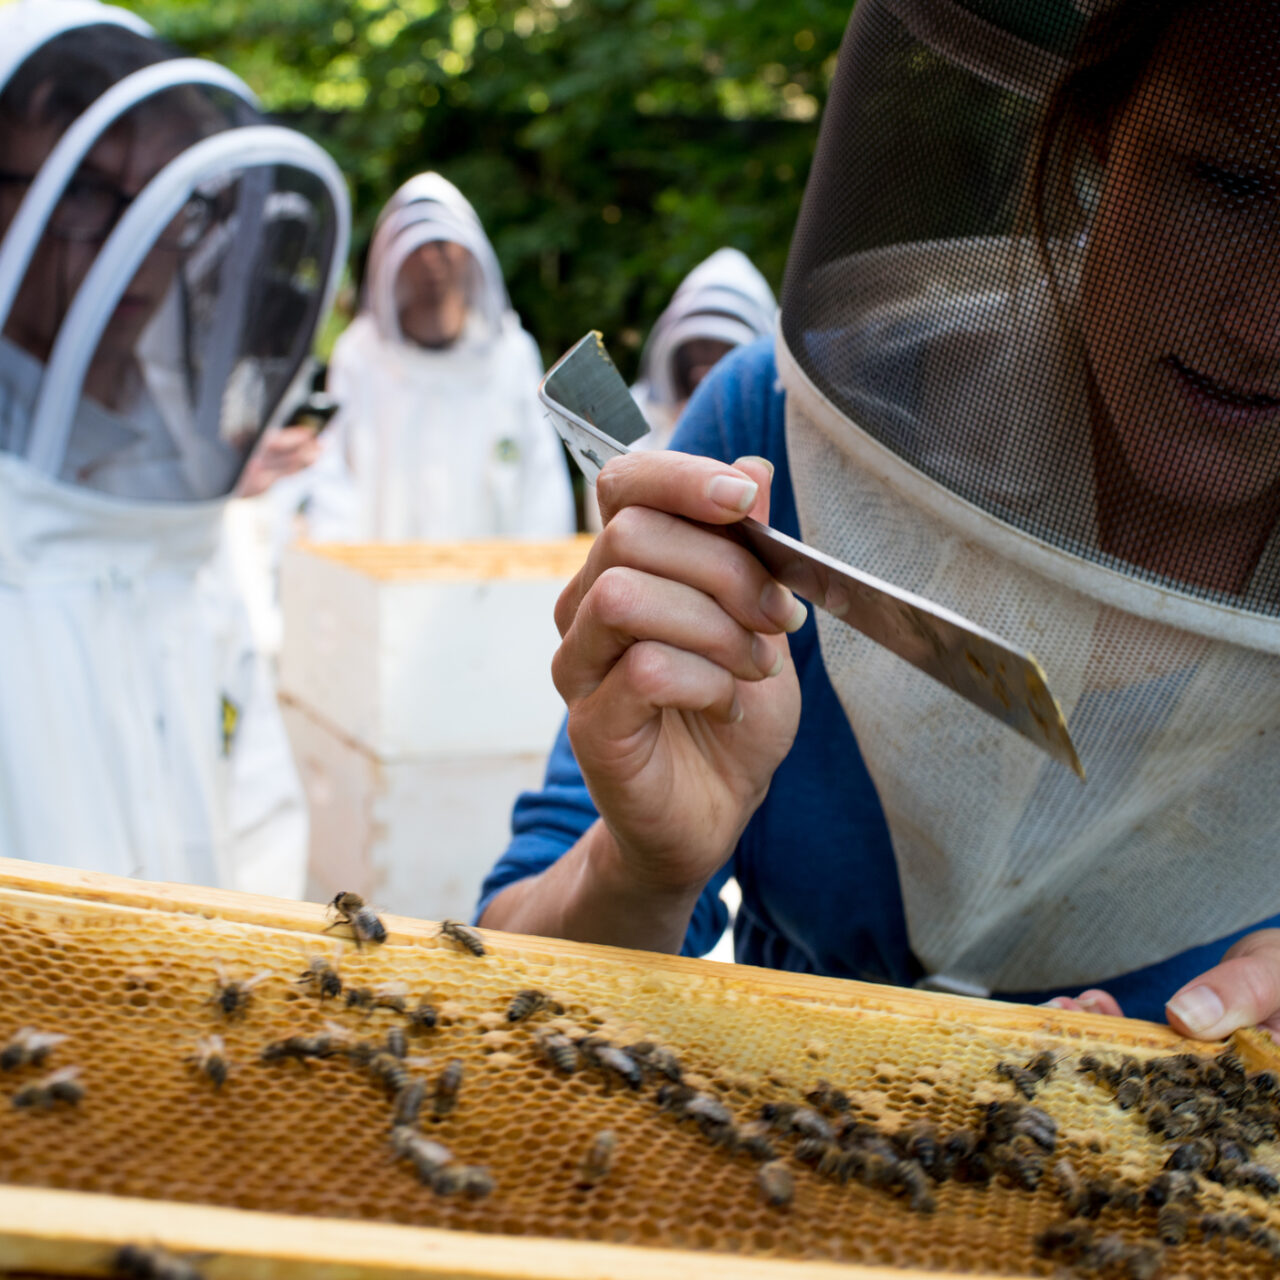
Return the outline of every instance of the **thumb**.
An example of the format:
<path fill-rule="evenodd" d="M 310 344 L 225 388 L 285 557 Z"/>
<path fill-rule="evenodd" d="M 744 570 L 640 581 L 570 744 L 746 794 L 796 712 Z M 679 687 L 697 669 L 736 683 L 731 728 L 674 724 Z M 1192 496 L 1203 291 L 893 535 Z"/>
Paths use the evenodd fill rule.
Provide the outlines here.
<path fill-rule="evenodd" d="M 1184 986 L 1167 1002 L 1166 1011 L 1174 1028 L 1197 1039 L 1220 1039 L 1243 1027 L 1261 1025 L 1274 1029 L 1280 1028 L 1280 930 L 1271 929 L 1251 934 L 1231 947 L 1222 963 Z"/>

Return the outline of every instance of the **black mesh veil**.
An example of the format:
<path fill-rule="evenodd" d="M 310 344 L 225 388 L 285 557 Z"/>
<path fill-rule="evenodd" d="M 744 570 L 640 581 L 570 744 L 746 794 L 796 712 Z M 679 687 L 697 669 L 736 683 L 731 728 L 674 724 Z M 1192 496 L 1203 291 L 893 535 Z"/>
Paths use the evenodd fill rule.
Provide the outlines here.
<path fill-rule="evenodd" d="M 1261 0 L 965 0 L 859 0 L 848 29 L 788 267 L 783 299 L 783 338 L 803 374 L 844 417 L 915 470 L 981 510 L 1055 548 L 1186 595 L 1268 615 L 1280 614 L 1280 21 L 1280 9 Z"/>

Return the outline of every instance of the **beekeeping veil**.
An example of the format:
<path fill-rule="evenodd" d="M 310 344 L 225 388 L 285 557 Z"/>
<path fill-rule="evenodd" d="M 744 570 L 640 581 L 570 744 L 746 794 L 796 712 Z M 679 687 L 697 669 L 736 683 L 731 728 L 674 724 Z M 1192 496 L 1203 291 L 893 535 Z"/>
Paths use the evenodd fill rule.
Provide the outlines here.
<path fill-rule="evenodd" d="M 822 655 L 875 781 L 892 833 L 913 948 L 934 980 L 961 990 L 1030 991 L 1100 981 L 1227 935 L 1280 911 L 1280 552 L 1280 220 L 1280 21 L 1273 6 L 1246 0 L 1130 0 L 1074 6 L 1063 0 L 859 0 L 846 35 L 786 275 L 778 352 L 787 398 L 788 448 L 805 539 L 845 560 L 950 607 L 1033 651 L 1044 665 L 1090 779 L 1084 785 L 1010 731 L 821 613 Z"/>
<path fill-rule="evenodd" d="M 426 244 L 445 242 L 461 245 L 469 254 L 465 287 L 468 316 L 460 342 L 462 346 L 484 345 L 500 333 L 509 304 L 501 269 L 476 211 L 457 188 L 437 173 L 429 172 L 412 177 L 395 194 L 379 218 L 371 246 L 366 277 L 365 307 L 372 313 L 379 336 L 388 341 L 403 342 L 397 286 L 407 260 Z"/>
<path fill-rule="evenodd" d="M 642 350 L 635 395 L 663 446 L 675 425 L 675 417 L 687 393 L 680 388 L 677 364 L 681 349 L 690 342 L 705 338 L 736 347 L 774 333 L 778 306 L 768 283 L 742 251 L 727 247 L 716 251 L 686 276 L 653 327 Z"/>
<path fill-rule="evenodd" d="M 346 241 L 348 213 L 344 184 L 332 161 L 307 138 L 265 123 L 247 86 L 214 63 L 171 55 L 132 14 L 85 0 L 42 0 L 4 10 L 0 79 L 0 456 L 8 473 L 134 501 L 187 503 L 226 496 L 306 359 L 317 320 L 327 305 Z"/>

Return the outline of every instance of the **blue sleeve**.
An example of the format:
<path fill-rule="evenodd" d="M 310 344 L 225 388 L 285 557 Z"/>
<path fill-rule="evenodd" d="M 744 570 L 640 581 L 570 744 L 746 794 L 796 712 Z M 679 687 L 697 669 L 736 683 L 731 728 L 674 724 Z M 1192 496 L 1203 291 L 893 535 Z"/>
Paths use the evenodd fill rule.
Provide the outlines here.
<path fill-rule="evenodd" d="M 541 791 L 520 794 L 513 809 L 511 842 L 483 883 L 476 919 L 482 915 L 498 892 L 517 881 L 543 872 L 572 847 L 598 817 L 569 744 L 566 724 L 562 725 L 553 748 Z M 696 392 L 682 418 L 673 443 L 673 448 L 729 460 L 742 454 L 764 452 L 735 427 L 744 410 L 761 412 L 761 391 L 767 396 L 775 379 L 771 344 L 766 341 L 743 349 L 721 361 Z M 732 861 L 719 871 L 698 899 L 682 949 L 682 955 L 702 955 L 711 950 L 728 925 L 728 913 L 719 892 L 732 873 Z"/>

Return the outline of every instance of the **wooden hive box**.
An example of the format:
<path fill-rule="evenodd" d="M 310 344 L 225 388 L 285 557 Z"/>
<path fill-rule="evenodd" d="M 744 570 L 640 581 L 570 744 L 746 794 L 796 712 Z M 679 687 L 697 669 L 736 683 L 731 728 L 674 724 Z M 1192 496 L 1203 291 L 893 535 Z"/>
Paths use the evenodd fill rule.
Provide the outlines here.
<path fill-rule="evenodd" d="M 1077 1274 L 1037 1256 L 1032 1239 L 1066 1215 L 1053 1175 L 1024 1190 L 1002 1174 L 985 1182 L 940 1181 L 927 1214 L 896 1189 L 837 1179 L 799 1162 L 795 1135 L 773 1137 L 796 1187 L 789 1206 L 766 1204 L 757 1187 L 758 1160 L 656 1102 L 657 1077 L 636 1088 L 587 1059 L 566 1075 L 546 1061 L 536 1036 L 551 1029 L 621 1047 L 645 1039 L 677 1054 L 686 1083 L 729 1108 L 737 1131 L 764 1106 L 800 1105 L 821 1077 L 847 1093 L 847 1120 L 890 1136 L 925 1118 L 946 1134 L 979 1125 L 990 1101 L 1008 1118 L 1017 1090 L 994 1067 L 1050 1050 L 1056 1064 L 1034 1101 L 1058 1126 L 1053 1158 L 1139 1188 L 1158 1175 L 1170 1146 L 1078 1066 L 1086 1053 L 1110 1063 L 1217 1047 L 1190 1044 L 1155 1025 L 487 932 L 483 957 L 458 948 L 430 924 L 388 916 L 386 944 L 360 948 L 329 932 L 322 907 L 178 886 L 152 885 L 22 863 L 0 862 L 0 1043 L 25 1026 L 66 1035 L 44 1062 L 0 1074 L 11 1095 L 70 1065 L 86 1090 L 80 1103 L 9 1109 L 0 1136 L 0 1270 L 9 1275 L 105 1276 L 122 1244 L 160 1245 L 190 1258 L 208 1280 L 475 1278 L 479 1280 L 624 1280 L 645 1276 L 756 1280 Z M 413 1033 L 407 1072 L 429 1082 L 453 1059 L 465 1069 L 455 1108 L 437 1116 L 428 1103 L 420 1127 L 462 1162 L 487 1166 L 496 1186 L 484 1199 L 439 1195 L 389 1148 L 390 1099 L 360 1060 L 359 1044 L 379 1042 L 406 1018 L 393 1007 L 367 1012 L 322 1000 L 297 978 L 317 956 L 335 964 L 344 984 L 435 1007 L 438 1025 Z M 1164 1250 L 1162 1275 L 1198 1280 L 1273 1277 L 1278 1263 L 1256 1239 L 1205 1239 L 1193 1228 L 1185 1244 Z M 1203 1182 L 1200 1209 L 1280 1231 L 1280 1205 L 1258 1192 Z M 1153 1239 L 1156 1209 L 1106 1206 L 1092 1228 L 1135 1247 Z M 262 1061 L 264 1046 L 294 1034 L 334 1036 L 344 1049 L 321 1061 Z M 579 1165 L 594 1136 L 606 1127 L 618 1136 L 614 1165 L 604 1180 L 584 1186 Z M 219 1089 L 189 1059 L 199 1036 L 221 1034 L 231 1072 Z M 211 998 L 218 983 L 261 977 L 240 1016 L 227 1017 Z M 558 1005 L 512 1024 L 506 1012 L 515 991 L 540 988 Z M 1253 1073 L 1276 1063 L 1269 1040 L 1243 1038 L 1237 1051 Z M 1276 1165 L 1276 1146 L 1263 1144 L 1255 1158 Z"/>
<path fill-rule="evenodd" d="M 311 896 L 328 897 L 343 887 L 398 904 L 410 915 L 460 915 L 471 912 L 483 877 L 506 845 L 511 805 L 519 791 L 540 786 L 547 755 L 565 710 L 550 677 L 550 660 L 559 642 L 553 612 L 557 595 L 586 559 L 589 537 L 542 543 L 496 541 L 452 544 L 303 545 L 286 552 L 281 577 L 284 635 L 278 672 L 286 722 L 312 814 Z"/>

